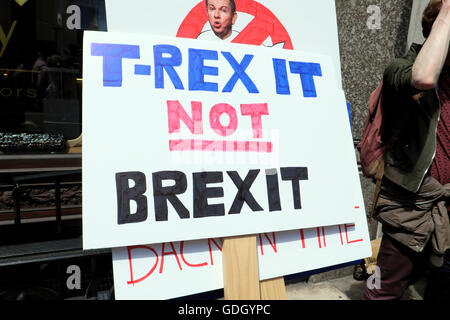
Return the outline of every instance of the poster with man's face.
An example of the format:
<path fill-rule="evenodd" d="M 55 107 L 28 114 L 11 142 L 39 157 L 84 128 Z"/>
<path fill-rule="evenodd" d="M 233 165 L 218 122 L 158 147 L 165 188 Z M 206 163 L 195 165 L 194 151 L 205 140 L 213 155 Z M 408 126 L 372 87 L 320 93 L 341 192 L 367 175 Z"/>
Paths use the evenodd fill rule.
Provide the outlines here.
<path fill-rule="evenodd" d="M 105 0 L 108 25 L 108 31 L 131 33 L 142 33 L 155 35 L 172 36 L 210 41 L 222 41 L 312 52 L 317 52 L 328 55 L 333 59 L 338 76 L 337 87 L 342 89 L 340 74 L 340 63 L 335 4 L 334 0 L 311 1 L 285 0 L 280 1 L 266 0 L 178 0 L 167 2 L 161 1 L 131 0 L 127 1 L 115 0 Z"/>
<path fill-rule="evenodd" d="M 202 32 L 198 35 L 197 39 L 209 39 L 213 40 L 218 39 L 228 41 L 232 40 L 240 33 L 232 29 L 235 23 L 237 18 L 236 7 L 234 0 L 210 0 L 205 2 L 207 15 L 210 28 Z"/>

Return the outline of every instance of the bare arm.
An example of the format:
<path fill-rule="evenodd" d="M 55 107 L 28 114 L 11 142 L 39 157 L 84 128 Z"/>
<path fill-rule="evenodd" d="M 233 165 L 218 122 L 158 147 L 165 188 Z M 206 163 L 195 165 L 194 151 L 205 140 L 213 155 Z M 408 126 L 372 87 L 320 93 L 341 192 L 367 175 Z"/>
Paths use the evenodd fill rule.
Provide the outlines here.
<path fill-rule="evenodd" d="M 442 0 L 442 7 L 432 27 L 430 34 L 419 53 L 413 65 L 411 83 L 416 88 L 422 90 L 428 90 L 436 87 L 442 68 L 446 60 L 450 42 L 450 0 Z"/>

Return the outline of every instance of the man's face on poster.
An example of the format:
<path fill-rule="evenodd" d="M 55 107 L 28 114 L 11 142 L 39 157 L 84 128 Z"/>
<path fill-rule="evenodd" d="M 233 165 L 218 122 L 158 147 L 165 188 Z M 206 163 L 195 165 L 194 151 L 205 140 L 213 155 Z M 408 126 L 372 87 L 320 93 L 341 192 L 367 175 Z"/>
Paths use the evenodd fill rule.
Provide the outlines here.
<path fill-rule="evenodd" d="M 236 12 L 233 12 L 231 7 L 230 0 L 207 0 L 207 11 L 208 19 L 212 29 L 217 36 L 223 40 L 224 39 L 231 35 L 232 27 L 236 20 L 237 16 Z"/>

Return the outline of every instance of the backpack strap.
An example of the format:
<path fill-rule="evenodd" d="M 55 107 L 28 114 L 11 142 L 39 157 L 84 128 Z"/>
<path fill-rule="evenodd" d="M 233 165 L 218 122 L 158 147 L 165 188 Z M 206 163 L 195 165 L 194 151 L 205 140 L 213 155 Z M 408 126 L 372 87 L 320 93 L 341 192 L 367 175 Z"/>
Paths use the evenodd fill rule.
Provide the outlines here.
<path fill-rule="evenodd" d="M 384 160 L 382 157 L 379 161 L 379 163 L 376 174 L 375 175 L 376 185 L 373 199 L 370 212 L 369 219 L 368 223 L 370 224 L 375 210 L 376 205 L 378 201 L 379 193 L 381 189 L 381 184 L 384 173 L 384 169 L 385 165 Z"/>

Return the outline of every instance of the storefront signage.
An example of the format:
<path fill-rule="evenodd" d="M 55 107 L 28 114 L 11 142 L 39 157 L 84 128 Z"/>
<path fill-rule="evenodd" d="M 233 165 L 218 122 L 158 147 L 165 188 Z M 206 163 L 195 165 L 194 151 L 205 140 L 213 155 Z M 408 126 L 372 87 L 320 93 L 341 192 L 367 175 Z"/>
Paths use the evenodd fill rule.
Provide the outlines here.
<path fill-rule="evenodd" d="M 15 28 L 17 24 L 17 22 L 18 21 L 14 20 L 11 25 L 9 29 L 3 29 L 3 28 L 0 24 L 0 42 L 1 46 L 0 53 L 0 59 L 4 54 L 4 53 L 13 34 Z"/>

